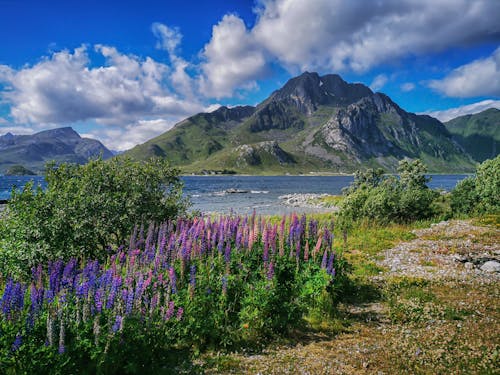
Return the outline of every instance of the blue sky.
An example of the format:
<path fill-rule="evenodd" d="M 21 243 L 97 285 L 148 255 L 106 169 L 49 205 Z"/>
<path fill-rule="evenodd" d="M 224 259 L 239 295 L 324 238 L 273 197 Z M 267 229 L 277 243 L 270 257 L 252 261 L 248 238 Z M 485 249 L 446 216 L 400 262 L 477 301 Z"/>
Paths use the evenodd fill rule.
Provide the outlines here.
<path fill-rule="evenodd" d="M 160 1 L 56 1 L 0 0 L 0 133 L 26 134 L 53 127 L 71 126 L 84 135 L 97 138 L 112 149 L 127 149 L 167 130 L 178 121 L 197 112 L 214 110 L 219 105 L 257 104 L 292 77 L 306 70 L 323 74 L 338 73 L 348 82 L 363 82 L 375 91 L 384 92 L 406 110 L 419 113 L 429 113 L 444 121 L 455 116 L 500 106 L 500 0 L 381 0 L 376 2 L 356 0 Z"/>

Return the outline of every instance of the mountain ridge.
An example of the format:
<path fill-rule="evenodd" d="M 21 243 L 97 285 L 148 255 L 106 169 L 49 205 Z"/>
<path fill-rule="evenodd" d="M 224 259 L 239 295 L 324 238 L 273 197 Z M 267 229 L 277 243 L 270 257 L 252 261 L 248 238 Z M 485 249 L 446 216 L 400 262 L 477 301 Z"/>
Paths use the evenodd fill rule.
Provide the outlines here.
<path fill-rule="evenodd" d="M 337 74 L 322 75 L 306 72 L 293 78 L 255 107 L 249 106 L 230 108 L 222 107 L 210 113 L 197 114 L 182 121 L 165 133 L 131 149 L 125 153 L 136 159 L 144 159 L 150 156 L 160 156 L 168 159 L 186 173 L 204 170 L 232 170 L 239 173 L 307 173 L 312 171 L 342 173 L 350 173 L 359 168 L 380 167 L 392 172 L 396 170 L 399 160 L 406 158 L 420 158 L 428 165 L 431 172 L 468 172 L 474 170 L 475 163 L 453 139 L 451 134 L 441 122 L 429 116 L 406 112 L 385 94 L 373 91 L 363 84 L 346 82 Z M 251 145 L 258 148 L 260 156 L 267 152 L 261 164 L 243 164 L 234 156 L 243 145 Z M 278 163 L 270 151 L 260 150 L 258 143 L 273 142 L 296 163 Z"/>
<path fill-rule="evenodd" d="M 46 162 L 53 160 L 58 163 L 67 162 L 82 164 L 86 163 L 90 158 L 101 156 L 105 159 L 112 157 L 112 153 L 103 144 L 97 140 L 88 138 L 82 138 L 75 130 L 70 127 L 63 127 L 54 129 L 46 130 L 30 135 L 16 135 L 8 133 L 0 137 L 0 171 L 6 171 L 10 166 L 19 165 L 39 173 L 43 171 Z"/>

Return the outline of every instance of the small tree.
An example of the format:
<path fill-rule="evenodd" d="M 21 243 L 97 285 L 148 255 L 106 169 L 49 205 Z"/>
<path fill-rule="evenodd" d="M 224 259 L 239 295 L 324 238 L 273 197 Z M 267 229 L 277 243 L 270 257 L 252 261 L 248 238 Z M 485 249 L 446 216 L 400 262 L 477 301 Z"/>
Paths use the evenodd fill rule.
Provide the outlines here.
<path fill-rule="evenodd" d="M 438 193 L 428 188 L 426 184 L 429 180 L 425 175 L 427 167 L 419 160 L 405 160 L 400 161 L 398 171 L 400 175 L 399 179 L 393 176 L 384 176 L 381 169 L 376 170 L 370 169 L 363 172 L 356 172 L 353 184 L 346 190 L 339 217 L 339 222 L 345 229 L 353 222 L 363 219 L 375 220 L 380 222 L 401 221 L 405 222 L 431 217 L 434 213 L 432 204 Z"/>
<path fill-rule="evenodd" d="M 477 167 L 476 176 L 467 178 L 458 183 L 451 195 L 451 206 L 452 210 L 455 215 L 466 214 L 500 213 L 500 155 L 493 159 L 485 161 Z"/>
<path fill-rule="evenodd" d="M 92 161 L 85 165 L 62 164 L 56 167 L 53 163 L 46 166 L 47 189 L 35 188 L 29 183 L 22 191 L 14 191 L 4 220 L 0 225 L 0 251 L 4 261 L 11 259 L 7 267 L 11 267 L 15 264 L 21 268 L 28 269 L 40 262 L 58 258 L 66 259 L 73 257 L 103 259 L 106 255 L 105 249 L 110 245 L 123 245 L 136 224 L 146 223 L 150 221 L 160 222 L 185 212 L 188 203 L 182 197 L 182 183 L 178 177 L 178 170 L 171 168 L 167 162 L 159 159 L 153 159 L 147 162 L 135 162 L 125 157 L 104 161 L 100 159 Z"/>

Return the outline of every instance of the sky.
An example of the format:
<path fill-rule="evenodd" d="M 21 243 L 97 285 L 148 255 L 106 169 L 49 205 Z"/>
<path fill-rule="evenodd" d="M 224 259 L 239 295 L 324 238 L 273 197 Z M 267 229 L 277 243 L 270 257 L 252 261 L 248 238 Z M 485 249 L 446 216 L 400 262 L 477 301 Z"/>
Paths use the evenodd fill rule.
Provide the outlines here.
<path fill-rule="evenodd" d="M 78 1 L 0 0 L 0 133 L 28 134 L 55 127 L 71 126 L 83 136 L 97 138 L 112 150 L 126 150 L 166 131 L 182 119 L 202 111 L 212 111 L 221 105 L 258 104 L 291 78 L 305 71 L 341 75 L 347 82 L 359 82 L 388 95 L 405 110 L 417 113 L 427 113 L 443 121 L 500 105 L 500 0 L 206 0 Z"/>

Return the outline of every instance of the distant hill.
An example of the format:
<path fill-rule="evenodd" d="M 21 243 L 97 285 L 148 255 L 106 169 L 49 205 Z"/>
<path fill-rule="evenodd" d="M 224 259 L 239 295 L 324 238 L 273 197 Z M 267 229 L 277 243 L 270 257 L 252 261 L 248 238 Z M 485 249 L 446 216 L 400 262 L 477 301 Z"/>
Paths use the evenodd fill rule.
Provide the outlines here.
<path fill-rule="evenodd" d="M 222 107 L 210 113 L 197 114 L 177 124 L 169 131 L 134 148 L 125 153 L 137 159 L 144 159 L 152 156 L 165 157 L 185 172 L 199 172 L 203 170 L 233 170 L 240 173 L 272 174 L 277 173 L 307 173 L 311 171 L 350 172 L 360 168 L 381 167 L 394 172 L 400 160 L 406 157 L 422 159 L 432 172 L 464 172 L 474 170 L 474 162 L 453 139 L 451 135 L 441 122 L 429 116 L 410 113 L 403 110 L 387 96 L 381 93 L 374 93 L 363 84 L 345 82 L 340 76 L 333 74 L 323 76 L 307 72 L 290 80 L 286 84 L 257 106 Z"/>
<path fill-rule="evenodd" d="M 113 156 L 109 150 L 97 140 L 79 137 L 81 136 L 70 127 L 61 128 L 44 131 L 30 135 L 15 135 L 8 133 L 0 137 L 0 172 L 6 172 L 11 166 L 20 165 L 39 174 L 42 171 L 46 162 L 52 160 L 59 162 L 68 162 L 80 164 L 86 163 L 89 159 L 100 155 L 105 159 Z"/>
<path fill-rule="evenodd" d="M 500 109 L 491 108 L 476 114 L 461 116 L 444 123 L 444 124 L 453 137 L 476 161 L 481 162 L 487 159 L 496 157 L 500 151 Z"/>

